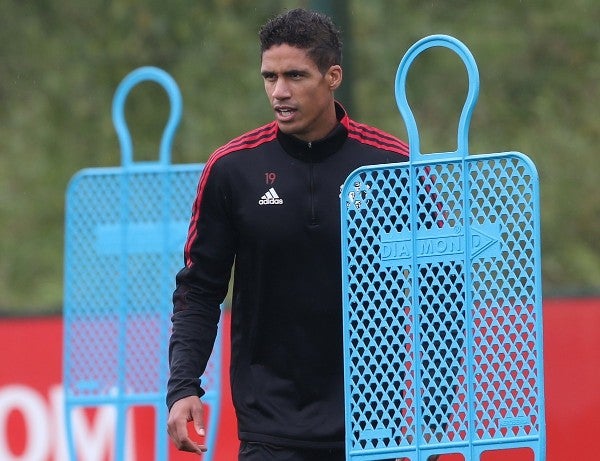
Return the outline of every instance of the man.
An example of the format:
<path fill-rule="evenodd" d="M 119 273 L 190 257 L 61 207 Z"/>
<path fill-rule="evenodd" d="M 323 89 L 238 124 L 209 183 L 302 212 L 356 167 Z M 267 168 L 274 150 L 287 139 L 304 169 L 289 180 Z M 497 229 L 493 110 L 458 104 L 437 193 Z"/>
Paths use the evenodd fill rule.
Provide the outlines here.
<path fill-rule="evenodd" d="M 275 121 L 236 138 L 214 152 L 208 161 L 199 184 L 185 250 L 185 267 L 179 272 L 174 296 L 173 329 L 170 345 L 170 369 L 167 402 L 170 409 L 168 431 L 178 449 L 200 454 L 207 447 L 189 437 L 186 423 L 192 420 L 199 435 L 205 434 L 199 377 L 203 372 L 212 349 L 220 313 L 219 307 L 226 294 L 233 264 L 235 268 L 231 313 L 232 327 L 231 385 L 240 441 L 239 461 L 289 460 L 294 461 L 344 460 L 344 433 L 341 275 L 339 187 L 351 171 L 363 165 L 407 161 L 408 148 L 402 141 L 375 128 L 352 121 L 333 96 L 342 81 L 340 34 L 327 16 L 296 8 L 268 21 L 260 30 L 261 72 Z"/>

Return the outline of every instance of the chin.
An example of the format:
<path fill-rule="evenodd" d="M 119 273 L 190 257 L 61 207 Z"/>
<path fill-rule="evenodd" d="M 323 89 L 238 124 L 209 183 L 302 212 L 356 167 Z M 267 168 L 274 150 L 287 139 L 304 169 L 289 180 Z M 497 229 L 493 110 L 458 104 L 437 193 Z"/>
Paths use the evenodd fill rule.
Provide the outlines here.
<path fill-rule="evenodd" d="M 299 136 L 301 133 L 299 129 L 292 124 L 278 122 L 278 127 L 280 131 L 288 135 Z"/>

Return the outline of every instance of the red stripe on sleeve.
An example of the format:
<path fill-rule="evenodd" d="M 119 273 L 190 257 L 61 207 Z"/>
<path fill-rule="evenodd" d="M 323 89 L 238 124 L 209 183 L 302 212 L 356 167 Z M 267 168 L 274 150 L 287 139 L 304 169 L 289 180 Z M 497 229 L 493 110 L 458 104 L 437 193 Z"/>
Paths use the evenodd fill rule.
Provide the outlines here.
<path fill-rule="evenodd" d="M 408 158 L 409 154 L 409 148 L 407 144 L 401 140 L 377 128 L 360 123 L 353 120 L 347 119 L 346 125 L 349 133 L 349 138 L 357 140 L 362 143 L 378 148 L 403 155 Z"/>

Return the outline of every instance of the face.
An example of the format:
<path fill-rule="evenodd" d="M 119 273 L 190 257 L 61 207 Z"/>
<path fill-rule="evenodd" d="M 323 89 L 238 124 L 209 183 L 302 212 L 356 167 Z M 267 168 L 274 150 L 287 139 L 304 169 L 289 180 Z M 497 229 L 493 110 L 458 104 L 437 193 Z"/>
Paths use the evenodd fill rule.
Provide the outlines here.
<path fill-rule="evenodd" d="M 307 142 L 323 138 L 336 126 L 337 122 L 335 111 L 333 91 L 340 85 L 342 78 L 342 71 L 339 65 L 331 66 L 325 74 L 321 73 L 315 63 L 308 55 L 306 50 L 282 44 L 270 48 L 262 53 L 261 71 L 267 95 L 275 114 L 275 118 L 282 132 L 293 135 Z"/>

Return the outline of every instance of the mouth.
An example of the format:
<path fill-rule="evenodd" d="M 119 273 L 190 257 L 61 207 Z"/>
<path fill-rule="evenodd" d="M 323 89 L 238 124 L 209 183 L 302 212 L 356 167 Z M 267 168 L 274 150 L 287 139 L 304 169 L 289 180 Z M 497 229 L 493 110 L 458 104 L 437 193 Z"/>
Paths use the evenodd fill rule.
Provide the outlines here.
<path fill-rule="evenodd" d="M 291 107 L 287 106 L 275 106 L 274 109 L 278 120 L 283 122 L 292 120 L 297 111 L 297 110 Z"/>

